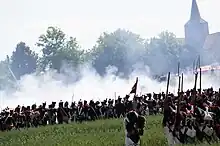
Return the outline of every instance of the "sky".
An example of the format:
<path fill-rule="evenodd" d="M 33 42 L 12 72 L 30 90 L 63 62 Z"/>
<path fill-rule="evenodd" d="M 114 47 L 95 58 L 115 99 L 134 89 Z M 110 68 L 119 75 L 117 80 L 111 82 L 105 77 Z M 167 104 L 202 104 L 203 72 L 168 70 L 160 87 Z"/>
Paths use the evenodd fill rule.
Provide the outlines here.
<path fill-rule="evenodd" d="M 87 49 L 92 47 L 102 32 L 106 31 L 111 32 L 119 28 L 123 28 L 139 34 L 144 38 L 149 38 L 157 35 L 161 32 L 167 30 L 176 34 L 177 37 L 184 37 L 184 24 L 189 20 L 192 0 L 0 0 L 0 18 L 1 22 L 0 27 L 0 60 L 4 59 L 7 54 L 11 55 L 11 53 L 15 48 L 17 43 L 23 41 L 35 51 L 40 51 L 35 45 L 40 35 L 46 32 L 47 27 L 54 26 L 61 28 L 68 36 L 76 37 L 82 48 Z M 209 22 L 210 33 L 216 32 L 220 31 L 220 20 L 217 14 L 220 14 L 220 0 L 197 0 L 202 18 Z"/>

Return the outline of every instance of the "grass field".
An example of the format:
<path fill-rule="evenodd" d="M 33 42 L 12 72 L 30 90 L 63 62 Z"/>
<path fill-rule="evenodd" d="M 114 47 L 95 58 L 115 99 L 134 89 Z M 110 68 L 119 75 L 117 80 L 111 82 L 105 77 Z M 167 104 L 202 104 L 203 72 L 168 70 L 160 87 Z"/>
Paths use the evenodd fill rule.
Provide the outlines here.
<path fill-rule="evenodd" d="M 124 138 L 123 119 L 113 119 L 111 120 L 101 120 L 93 122 L 89 122 L 81 124 L 75 124 L 77 123 L 59 125 L 42 127 L 38 128 L 32 128 L 27 130 L 4 132 L 0 133 L 0 145 L 3 146 L 124 146 Z M 142 138 L 142 142 L 143 146 L 166 146 L 167 144 L 161 125 L 162 116 L 151 116 L 147 118 L 147 125 L 145 129 L 145 133 Z M 217 145 L 212 146 L 218 146 Z"/>

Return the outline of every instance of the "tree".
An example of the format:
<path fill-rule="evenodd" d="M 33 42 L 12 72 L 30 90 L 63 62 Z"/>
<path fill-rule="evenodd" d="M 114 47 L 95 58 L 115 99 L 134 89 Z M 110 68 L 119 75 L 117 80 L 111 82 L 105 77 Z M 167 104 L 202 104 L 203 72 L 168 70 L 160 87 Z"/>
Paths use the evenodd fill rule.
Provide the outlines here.
<path fill-rule="evenodd" d="M 11 61 L 10 62 L 10 66 L 12 71 L 17 79 L 20 79 L 20 77 L 26 74 L 28 74 L 32 73 L 36 71 L 36 67 L 37 63 L 38 55 L 27 46 L 26 45 L 24 42 L 17 43 L 16 50 L 12 52 L 12 56 L 11 56 L 10 60 L 9 59 L 9 57 L 7 57 L 7 61 L 9 61 Z"/>
<path fill-rule="evenodd" d="M 46 34 L 41 35 L 37 43 L 37 46 L 40 47 L 43 54 L 42 58 L 40 60 L 40 65 L 43 71 L 46 67 L 48 67 L 57 70 L 59 73 L 63 64 L 64 63 L 73 64 L 71 65 L 76 66 L 83 61 L 82 60 L 83 51 L 80 51 L 79 48 L 80 48 L 76 40 L 76 38 L 71 37 L 68 39 L 66 39 L 66 36 L 63 31 L 58 28 L 54 27 L 48 27 Z"/>
<path fill-rule="evenodd" d="M 5 89 L 9 87 L 15 87 L 12 85 L 16 85 L 14 84 L 15 82 L 13 79 L 12 75 L 11 75 L 8 66 L 9 68 L 8 60 L 6 59 L 0 62 L 0 90 Z"/>
<path fill-rule="evenodd" d="M 152 38 L 150 40 L 147 46 L 148 51 L 148 55 L 146 55 L 148 62 L 148 64 L 153 72 L 156 74 L 163 74 L 168 72 L 171 71 L 175 72 L 177 69 L 177 62 L 180 61 L 180 54 L 182 47 L 183 44 L 179 41 L 173 33 L 167 32 L 162 32 L 158 37 Z"/>
<path fill-rule="evenodd" d="M 58 56 L 58 52 L 63 48 L 65 40 L 65 36 L 64 32 L 62 32 L 59 28 L 53 27 L 48 27 L 46 34 L 44 34 L 40 36 L 38 41 L 37 44 L 38 47 L 42 48 L 41 52 L 42 50 L 43 55 L 40 61 L 41 61 L 41 66 L 43 71 L 46 67 L 47 67 L 55 69 L 60 69 L 61 64 L 60 60 Z"/>
<path fill-rule="evenodd" d="M 126 76 L 127 75 L 132 72 L 132 65 L 133 65 L 138 61 L 139 61 L 141 55 L 144 50 L 143 39 L 140 38 L 140 36 L 128 31 L 119 29 L 114 32 L 109 34 L 110 33 L 103 33 L 99 38 L 97 42 L 97 45 L 93 47 L 92 53 L 93 59 L 93 65 L 100 75 L 105 75 L 106 71 L 106 67 L 110 66 L 114 66 L 118 68 L 117 74 L 122 73 Z"/>
<path fill-rule="evenodd" d="M 80 64 L 84 63 L 85 58 L 84 57 L 84 50 L 80 50 L 80 47 L 77 42 L 76 38 L 70 37 L 69 40 L 68 39 L 65 43 L 65 46 L 63 47 L 59 53 L 63 56 L 63 58 L 66 62 L 70 63 L 75 67 L 76 67 Z"/>

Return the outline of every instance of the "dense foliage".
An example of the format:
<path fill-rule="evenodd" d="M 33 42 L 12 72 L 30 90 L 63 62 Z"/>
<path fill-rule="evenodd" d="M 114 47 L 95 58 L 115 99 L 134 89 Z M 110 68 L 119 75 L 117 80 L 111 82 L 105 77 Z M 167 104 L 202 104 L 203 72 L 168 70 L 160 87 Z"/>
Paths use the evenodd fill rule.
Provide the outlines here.
<path fill-rule="evenodd" d="M 184 46 L 184 42 L 183 39 L 178 39 L 173 33 L 167 32 L 162 32 L 159 36 L 147 40 L 142 38 L 138 35 L 126 30 L 119 29 L 111 33 L 105 33 L 101 34 L 93 48 L 87 49 L 83 49 L 74 37 L 67 37 L 61 29 L 56 27 L 48 27 L 47 31 L 39 37 L 35 50 L 39 52 L 38 54 L 34 51 L 24 42 L 19 42 L 11 55 L 7 56 L 5 60 L 1 61 L 0 66 L 1 70 L 0 77 L 0 83 L 1 87 L 6 87 L 5 84 L 10 85 L 14 82 L 15 78 L 19 80 L 21 76 L 32 73 L 45 71 L 47 69 L 53 69 L 59 72 L 63 72 L 68 65 L 68 68 L 76 69 L 83 64 L 88 63 L 97 71 L 97 73 L 103 76 L 106 74 L 106 68 L 110 66 L 118 67 L 116 74 L 119 74 L 123 77 L 127 77 L 132 71 L 138 67 L 148 66 L 152 73 L 161 75 L 170 71 L 176 71 L 176 65 L 178 61 L 182 62 L 181 67 L 184 68 L 191 65 L 197 54 L 197 52 Z M 14 74 L 11 76 L 9 67 Z"/>

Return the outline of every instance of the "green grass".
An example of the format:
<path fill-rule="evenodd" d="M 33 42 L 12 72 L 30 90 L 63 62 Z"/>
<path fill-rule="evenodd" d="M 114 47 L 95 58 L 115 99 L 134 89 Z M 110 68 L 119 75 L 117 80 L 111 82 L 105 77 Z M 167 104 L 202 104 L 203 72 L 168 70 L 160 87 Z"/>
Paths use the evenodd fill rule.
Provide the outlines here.
<path fill-rule="evenodd" d="M 0 132 L 0 146 L 124 146 L 124 136 L 123 119 L 113 119 L 111 120 L 101 120 L 93 122 L 89 122 L 81 124 L 77 124 L 75 123 L 59 125 L 42 127 L 38 128 L 31 128 L 27 130 L 4 132 Z M 166 139 L 163 132 L 163 128 L 161 126 L 161 116 L 151 116 L 147 118 L 147 125 L 145 129 L 145 133 L 142 139 L 143 146 L 166 146 L 167 144 Z"/>

